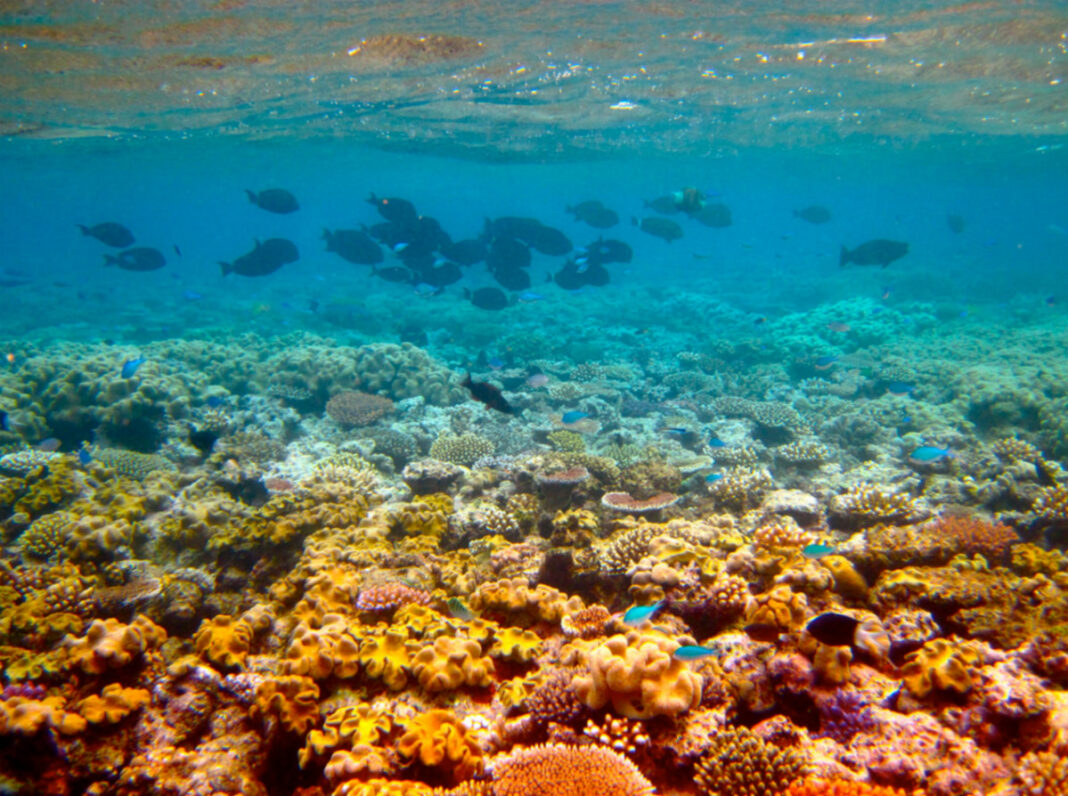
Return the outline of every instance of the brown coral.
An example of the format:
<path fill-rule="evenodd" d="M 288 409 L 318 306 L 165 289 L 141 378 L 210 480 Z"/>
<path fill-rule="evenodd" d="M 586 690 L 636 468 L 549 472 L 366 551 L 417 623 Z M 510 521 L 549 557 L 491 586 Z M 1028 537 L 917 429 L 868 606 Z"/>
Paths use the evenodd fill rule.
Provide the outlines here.
<path fill-rule="evenodd" d="M 923 529 L 936 538 L 944 540 L 953 552 L 962 552 L 970 556 L 978 554 L 993 563 L 1004 559 L 1012 545 L 1021 541 L 1015 531 L 1002 523 L 992 523 L 976 516 L 940 516 Z"/>
<path fill-rule="evenodd" d="M 497 796 L 647 796 L 654 793 L 652 785 L 627 758 L 603 746 L 578 747 L 550 744 L 521 749 L 494 763 L 493 793 Z"/>
<path fill-rule="evenodd" d="M 795 750 L 779 749 L 769 744 L 746 728 L 726 728 L 712 737 L 708 747 L 696 765 L 695 780 L 704 796 L 778 796 L 803 775 L 805 766 L 804 760 Z"/>
<path fill-rule="evenodd" d="M 387 397 L 356 391 L 345 391 L 335 394 L 326 405 L 326 413 L 341 426 L 348 427 L 369 425 L 393 411 L 393 402 Z"/>

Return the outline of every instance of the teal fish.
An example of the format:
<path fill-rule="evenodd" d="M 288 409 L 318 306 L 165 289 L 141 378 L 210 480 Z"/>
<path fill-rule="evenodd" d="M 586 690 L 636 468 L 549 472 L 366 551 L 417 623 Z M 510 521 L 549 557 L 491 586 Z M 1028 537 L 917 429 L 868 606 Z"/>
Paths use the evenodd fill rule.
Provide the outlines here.
<path fill-rule="evenodd" d="M 909 463 L 916 465 L 933 465 L 942 463 L 954 457 L 952 451 L 948 448 L 942 448 L 928 445 L 924 445 L 914 450 L 907 456 Z"/>
<path fill-rule="evenodd" d="M 673 654 L 676 659 L 684 661 L 699 660 L 710 656 L 719 654 L 717 650 L 710 647 L 699 645 L 684 645 L 675 650 Z"/>
<path fill-rule="evenodd" d="M 807 545 L 802 548 L 802 552 L 806 557 L 813 558 L 819 558 L 836 553 L 836 548 L 828 545 L 815 543 Z"/>
<path fill-rule="evenodd" d="M 455 618 L 465 622 L 474 619 L 475 615 L 467 605 L 463 601 L 456 597 L 452 597 L 447 600 L 447 606 L 451 615 Z"/>
<path fill-rule="evenodd" d="M 572 424 L 580 421 L 588 417 L 587 413 L 577 410 L 573 410 L 563 414 L 561 418 L 562 423 L 567 424 Z"/>
<path fill-rule="evenodd" d="M 641 606 L 635 606 L 627 610 L 622 619 L 623 623 L 629 626 L 636 626 L 647 620 L 652 618 L 664 605 L 664 601 L 662 600 L 651 605 Z"/>

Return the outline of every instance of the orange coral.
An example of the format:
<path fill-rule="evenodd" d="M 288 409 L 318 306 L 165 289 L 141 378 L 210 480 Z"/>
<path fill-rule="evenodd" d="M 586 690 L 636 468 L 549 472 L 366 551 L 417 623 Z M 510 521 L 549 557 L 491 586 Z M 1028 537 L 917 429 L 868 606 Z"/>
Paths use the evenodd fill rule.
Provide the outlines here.
<path fill-rule="evenodd" d="M 393 724 L 388 705 L 361 703 L 340 708 L 329 715 L 325 721 L 322 730 L 312 730 L 307 737 L 305 747 L 300 750 L 299 759 L 302 768 L 306 767 L 312 756 L 321 757 L 345 744 L 353 748 L 360 745 L 373 745 L 393 729 Z"/>
<path fill-rule="evenodd" d="M 421 649 L 412 662 L 412 672 L 423 689 L 430 692 L 456 689 L 464 686 L 483 687 L 492 684 L 494 668 L 493 661 L 482 656 L 480 643 L 469 639 L 438 637 L 432 646 Z"/>
<path fill-rule="evenodd" d="M 603 746 L 569 746 L 550 744 L 521 749 L 495 762 L 493 788 L 494 796 L 648 796 L 655 792 L 651 784 L 629 759 Z"/>
<path fill-rule="evenodd" d="M 463 780 L 481 771 L 483 764 L 481 749 L 451 711 L 436 709 L 419 715 L 408 726 L 405 733 L 397 740 L 396 749 L 401 758 L 410 762 L 418 761 L 426 766 L 442 769 L 455 781 Z"/>
<path fill-rule="evenodd" d="M 404 631 L 390 630 L 382 634 L 370 634 L 361 639 L 359 651 L 359 661 L 364 667 L 365 674 L 370 678 L 382 680 L 388 688 L 394 691 L 402 690 L 407 683 L 413 644 L 408 641 L 407 635 Z"/>
<path fill-rule="evenodd" d="M 230 615 L 220 614 L 209 620 L 204 620 L 194 637 L 195 648 L 198 655 L 219 666 L 226 668 L 235 668 L 242 665 L 250 650 L 254 633 L 251 624 L 242 618 L 235 621 Z"/>
<path fill-rule="evenodd" d="M 114 724 L 150 702 L 150 693 L 145 689 L 124 688 L 116 682 L 105 686 L 100 696 L 92 695 L 78 702 L 78 710 L 85 720 L 92 724 L 110 723 Z"/>
<path fill-rule="evenodd" d="M 909 792 L 901 789 L 854 781 L 807 779 L 802 781 L 794 782 L 785 792 L 784 796 L 910 796 Z M 919 791 L 911 793 L 911 796 L 920 796 Z"/>
<path fill-rule="evenodd" d="M 930 535 L 945 542 L 953 552 L 962 552 L 971 555 L 980 554 L 990 561 L 997 561 L 1003 559 L 1012 545 L 1020 541 L 1015 531 L 1002 523 L 992 523 L 975 516 L 940 516 L 923 529 Z"/>
<path fill-rule="evenodd" d="M 75 713 L 63 709 L 64 699 L 58 696 L 37 700 L 20 697 L 14 697 L 0 701 L 0 736 L 12 734 L 31 736 L 46 726 L 62 734 L 69 735 L 79 733 L 87 727 L 87 720 Z"/>
<path fill-rule="evenodd" d="M 270 717 L 278 720 L 285 729 L 303 735 L 318 721 L 319 715 L 318 702 L 320 690 L 312 679 L 301 676 L 282 676 L 263 681 L 257 686 L 254 700 L 249 713 L 254 717 Z"/>
<path fill-rule="evenodd" d="M 569 596 L 542 583 L 531 589 L 525 576 L 508 579 L 482 584 L 470 600 L 470 607 L 476 611 L 491 613 L 496 618 L 506 619 L 508 623 L 524 626 L 540 621 L 555 624 L 559 623 L 565 614 L 574 613 L 585 607 L 579 596 Z"/>
<path fill-rule="evenodd" d="M 61 643 L 68 667 L 78 667 L 88 674 L 101 674 L 111 668 L 121 668 L 146 651 L 160 646 L 166 639 L 166 631 L 142 615 L 138 615 L 131 624 L 126 625 L 113 618 L 93 621 L 87 629 L 84 637 L 78 638 L 68 635 Z"/>

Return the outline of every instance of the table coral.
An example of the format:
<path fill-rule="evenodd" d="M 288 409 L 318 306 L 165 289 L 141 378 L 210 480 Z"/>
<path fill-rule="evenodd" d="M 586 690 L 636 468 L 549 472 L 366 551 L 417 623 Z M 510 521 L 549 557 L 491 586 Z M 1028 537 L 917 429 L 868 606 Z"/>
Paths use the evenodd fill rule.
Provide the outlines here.
<path fill-rule="evenodd" d="M 572 642 L 570 655 L 566 650 L 562 657 L 565 663 L 585 665 L 587 673 L 576 676 L 574 686 L 577 695 L 591 709 L 598 710 L 608 705 L 617 713 L 628 718 L 647 719 L 656 716 L 675 716 L 697 707 L 701 701 L 702 681 L 685 663 L 672 656 L 679 644 L 674 640 L 654 631 L 647 633 L 632 631 L 624 635 L 613 636 L 598 644 L 584 648 L 573 646 L 584 642 Z"/>
<path fill-rule="evenodd" d="M 582 747 L 549 744 L 520 749 L 493 762 L 493 792 L 495 796 L 649 796 L 655 792 L 651 784 L 629 759 L 603 746 Z"/>

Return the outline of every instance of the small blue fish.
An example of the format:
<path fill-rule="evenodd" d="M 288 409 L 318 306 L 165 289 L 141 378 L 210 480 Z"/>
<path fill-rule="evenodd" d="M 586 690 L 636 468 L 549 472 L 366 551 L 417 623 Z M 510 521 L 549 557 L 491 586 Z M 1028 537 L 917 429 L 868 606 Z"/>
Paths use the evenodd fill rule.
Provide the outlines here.
<path fill-rule="evenodd" d="M 83 447 L 79 449 L 77 456 L 79 461 L 82 466 L 87 466 L 92 462 L 92 457 L 88 447 L 83 446 Z"/>
<path fill-rule="evenodd" d="M 829 545 L 814 543 L 806 545 L 802 548 L 802 552 L 806 557 L 818 559 L 836 552 L 836 548 Z"/>
<path fill-rule="evenodd" d="M 127 379 L 133 377 L 142 364 L 143 364 L 148 360 L 142 356 L 134 359 L 126 360 L 122 366 L 121 371 L 121 377 Z"/>
<path fill-rule="evenodd" d="M 576 410 L 572 410 L 563 414 L 560 421 L 565 424 L 572 424 L 589 417 L 588 413 Z"/>
<path fill-rule="evenodd" d="M 699 645 L 683 645 L 674 651 L 673 655 L 676 659 L 684 661 L 699 660 L 710 656 L 719 654 L 717 650 L 710 647 Z"/>
<path fill-rule="evenodd" d="M 924 465 L 929 465 L 941 463 L 949 459 L 953 458 L 953 452 L 948 448 L 942 448 L 934 446 L 925 445 L 917 448 L 910 453 L 907 458 L 910 463 Z"/>
<path fill-rule="evenodd" d="M 887 391 L 892 395 L 900 397 L 909 396 L 915 389 L 915 385 L 911 383 L 900 381 L 892 381 L 887 386 Z"/>
<path fill-rule="evenodd" d="M 396 253 L 400 253 L 407 249 L 410 243 L 405 242 L 401 242 L 394 245 L 391 249 Z"/>
<path fill-rule="evenodd" d="M 623 623 L 629 626 L 636 626 L 653 617 L 664 605 L 664 601 L 661 600 L 651 605 L 641 606 L 635 606 L 627 610 L 622 619 Z"/>
<path fill-rule="evenodd" d="M 665 433 L 676 436 L 686 436 L 689 432 L 688 428 L 682 427 L 668 427 L 664 429 Z"/>
<path fill-rule="evenodd" d="M 505 365 L 504 360 L 499 357 L 495 356 L 489 359 L 487 363 L 488 367 L 494 371 L 501 370 Z"/>
<path fill-rule="evenodd" d="M 208 407 L 214 409 L 219 408 L 224 405 L 225 401 L 223 397 L 217 395 L 213 395 L 208 397 L 205 402 Z"/>
<path fill-rule="evenodd" d="M 722 440 L 716 436 L 712 436 L 709 440 L 708 445 L 714 448 L 720 448 L 727 447 L 727 443 Z"/>
<path fill-rule="evenodd" d="M 456 597 L 452 597 L 447 600 L 447 606 L 451 615 L 455 618 L 464 621 L 471 621 L 475 615 L 467 605 L 463 601 Z"/>
<path fill-rule="evenodd" d="M 838 360 L 838 356 L 828 355 L 821 356 L 814 360 L 814 365 L 817 370 L 826 370 L 832 367 Z"/>
<path fill-rule="evenodd" d="M 518 295 L 517 299 L 519 303 L 531 303 L 542 300 L 544 296 L 538 293 L 531 291 L 524 291 Z"/>
<path fill-rule="evenodd" d="M 711 473 L 707 475 L 706 474 L 705 479 L 706 483 L 714 483 L 722 479 L 725 476 L 721 473 Z"/>
<path fill-rule="evenodd" d="M 203 298 L 202 294 L 192 290 L 185 290 L 182 295 L 183 300 L 188 301 L 195 301 L 200 300 Z"/>

